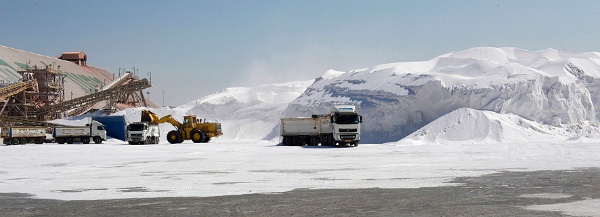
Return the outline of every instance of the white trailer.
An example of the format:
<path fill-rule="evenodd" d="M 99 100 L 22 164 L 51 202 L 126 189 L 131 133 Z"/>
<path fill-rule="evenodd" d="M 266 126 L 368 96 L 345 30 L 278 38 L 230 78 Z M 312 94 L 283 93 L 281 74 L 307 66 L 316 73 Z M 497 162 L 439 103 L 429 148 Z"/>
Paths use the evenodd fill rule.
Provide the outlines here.
<path fill-rule="evenodd" d="M 327 115 L 314 115 L 310 118 L 282 118 L 280 125 L 280 133 L 283 138 L 282 145 L 290 145 L 299 146 L 304 145 L 315 146 L 320 143 L 323 146 L 333 146 L 337 145 L 344 146 L 348 145 L 357 146 L 360 139 L 360 125 L 362 118 L 356 111 L 355 106 L 345 105 L 340 105 L 331 107 L 331 113 Z"/>
<path fill-rule="evenodd" d="M 318 145 L 322 141 L 320 137 L 325 136 L 331 134 L 331 129 L 329 126 L 330 121 L 328 116 L 316 116 L 316 115 L 311 118 L 282 118 L 280 125 L 280 130 L 284 145 L 302 145 L 306 144 L 310 146 L 314 146 Z M 327 139 L 323 140 L 327 142 Z"/>
<path fill-rule="evenodd" d="M 53 137 L 56 142 L 60 144 L 65 144 L 63 143 L 72 144 L 75 142 L 80 142 L 86 144 L 90 144 L 90 141 L 94 141 L 94 143 L 99 144 L 106 140 L 106 133 L 104 125 L 97 121 L 93 120 L 85 126 L 62 126 L 53 128 Z"/>
<path fill-rule="evenodd" d="M 135 122 L 127 125 L 127 140 L 129 144 L 158 144 L 160 140 L 160 132 L 159 125 L 146 122 Z"/>
<path fill-rule="evenodd" d="M 12 145 L 25 144 L 29 143 L 42 144 L 46 138 L 45 127 L 3 127 L 0 134 L 3 140 L 3 143 Z"/>

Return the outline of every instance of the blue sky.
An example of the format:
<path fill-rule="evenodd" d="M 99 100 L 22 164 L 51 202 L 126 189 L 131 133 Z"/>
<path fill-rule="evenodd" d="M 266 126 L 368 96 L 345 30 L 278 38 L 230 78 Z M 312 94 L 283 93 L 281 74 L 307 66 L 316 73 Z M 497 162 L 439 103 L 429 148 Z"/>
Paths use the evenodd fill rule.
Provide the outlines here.
<path fill-rule="evenodd" d="M 482 46 L 503 47 L 516 47 L 528 50 L 554 48 L 575 52 L 600 51 L 600 0 L 560 1 L 546 0 L 500 1 L 459 0 L 455 1 L 414 1 L 296 0 L 231 0 L 118 1 L 64 0 L 0 0 L 0 44 L 6 46 L 50 56 L 56 56 L 65 51 L 84 51 L 88 56 L 88 65 L 95 66 L 118 74 L 119 68 L 136 69 L 141 77 L 151 73 L 154 87 L 148 90 L 152 101 L 162 106 L 162 91 L 165 90 L 165 105 L 180 105 L 232 86 L 243 86 L 312 79 L 331 69 L 346 71 L 393 62 L 424 61 L 446 53 Z"/>

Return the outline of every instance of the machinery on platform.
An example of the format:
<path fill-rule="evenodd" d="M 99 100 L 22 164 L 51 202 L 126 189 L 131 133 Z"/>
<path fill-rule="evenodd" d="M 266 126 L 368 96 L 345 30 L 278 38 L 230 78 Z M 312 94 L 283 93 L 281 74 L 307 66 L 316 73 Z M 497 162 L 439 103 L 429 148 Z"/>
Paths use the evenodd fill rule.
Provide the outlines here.
<path fill-rule="evenodd" d="M 88 111 L 96 104 L 101 101 L 117 99 L 125 95 L 130 95 L 152 86 L 148 79 L 136 79 L 129 73 L 118 79 L 119 83 L 112 85 L 100 91 L 71 100 L 63 101 L 61 97 L 49 98 L 49 96 L 60 95 L 55 91 L 51 94 L 39 92 L 44 89 L 50 89 L 49 87 L 62 87 L 62 85 L 48 85 L 50 84 L 41 85 L 36 75 L 41 73 L 61 75 L 61 74 L 50 69 L 33 70 L 27 71 L 20 71 L 23 77 L 22 81 L 0 88 L 0 120 L 0 126 L 52 126 L 46 121 L 60 118 L 66 114 L 69 116 L 82 114 Z M 43 86 L 43 89 L 39 88 Z"/>

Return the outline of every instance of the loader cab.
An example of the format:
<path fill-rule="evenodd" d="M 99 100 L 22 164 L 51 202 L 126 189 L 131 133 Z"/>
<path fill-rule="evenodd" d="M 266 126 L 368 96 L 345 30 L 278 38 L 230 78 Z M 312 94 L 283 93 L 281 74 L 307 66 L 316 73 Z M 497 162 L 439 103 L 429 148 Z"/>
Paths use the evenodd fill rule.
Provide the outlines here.
<path fill-rule="evenodd" d="M 183 126 L 186 128 L 194 128 L 198 122 L 196 116 L 190 115 L 192 116 L 184 116 Z"/>
<path fill-rule="evenodd" d="M 29 81 L 34 80 L 33 75 L 34 74 L 30 72 L 26 72 L 22 74 L 23 79 L 21 80 L 25 81 Z"/>

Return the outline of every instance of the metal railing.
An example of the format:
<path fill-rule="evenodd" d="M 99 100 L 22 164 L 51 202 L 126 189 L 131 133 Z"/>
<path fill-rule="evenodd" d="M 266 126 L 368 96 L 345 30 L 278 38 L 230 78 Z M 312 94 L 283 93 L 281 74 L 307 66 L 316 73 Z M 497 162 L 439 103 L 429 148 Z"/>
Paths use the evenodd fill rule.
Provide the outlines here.
<path fill-rule="evenodd" d="M 38 83 L 34 80 L 30 80 L 30 81 L 21 82 L 17 83 L 4 87 L 0 89 L 0 101 L 2 101 L 14 95 L 24 91 L 31 88 L 36 88 Z"/>
<path fill-rule="evenodd" d="M 66 111 L 74 109 L 83 108 L 87 108 L 91 104 L 95 104 L 101 101 L 116 97 L 125 93 L 126 92 L 130 92 L 142 90 L 148 88 L 152 86 L 148 79 L 144 79 L 140 80 L 132 81 L 124 85 L 101 91 L 77 98 L 52 105 L 46 106 L 37 110 L 36 112 L 38 116 L 55 112 Z"/>

